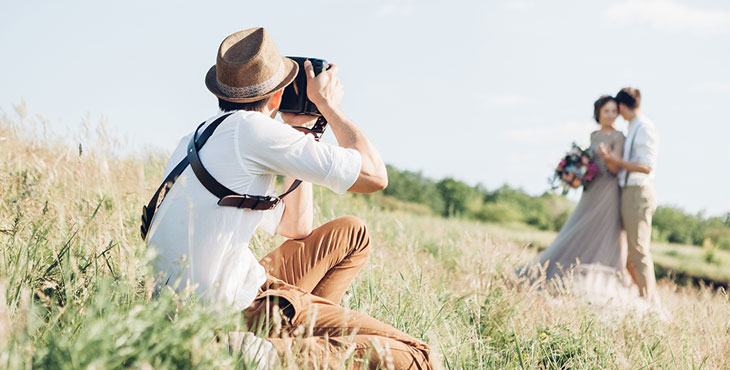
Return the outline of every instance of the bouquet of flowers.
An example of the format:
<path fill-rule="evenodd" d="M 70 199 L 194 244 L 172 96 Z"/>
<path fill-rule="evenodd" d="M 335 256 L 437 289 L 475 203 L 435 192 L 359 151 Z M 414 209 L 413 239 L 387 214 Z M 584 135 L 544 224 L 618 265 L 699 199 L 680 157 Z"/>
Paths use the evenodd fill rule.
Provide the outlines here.
<path fill-rule="evenodd" d="M 577 188 L 583 185 L 585 190 L 585 185 L 592 181 L 598 173 L 598 168 L 593 162 L 593 156 L 589 149 L 582 149 L 573 142 L 571 149 L 559 163 L 551 180 L 554 189 L 561 187 L 563 188 L 563 194 L 566 194 L 570 188 Z"/>

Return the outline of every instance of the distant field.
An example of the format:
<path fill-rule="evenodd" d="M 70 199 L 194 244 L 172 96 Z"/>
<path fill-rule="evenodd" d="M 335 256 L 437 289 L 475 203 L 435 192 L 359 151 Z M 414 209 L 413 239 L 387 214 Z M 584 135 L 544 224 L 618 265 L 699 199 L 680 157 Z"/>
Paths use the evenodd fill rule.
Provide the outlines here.
<path fill-rule="evenodd" d="M 661 243 L 653 242 L 651 250 L 657 272 L 659 278 L 665 277 L 676 278 L 679 283 L 712 283 L 726 287 L 730 280 L 730 252 L 717 249 L 709 251 L 700 247 Z M 504 239 L 520 244 L 532 246 L 540 250 L 545 249 L 555 238 L 556 232 L 538 230 L 523 224 L 506 225 L 492 224 L 487 224 L 483 227 L 489 232 Z"/>
<path fill-rule="evenodd" d="M 189 293 L 175 294 L 167 289 L 153 299 L 149 266 L 150 254 L 138 237 L 140 210 L 161 177 L 163 158 L 115 158 L 108 155 L 114 144 L 104 140 L 83 146 L 63 144 L 32 129 L 34 125 L 0 116 L 0 309 L 0 368 L 107 369 L 247 368 L 245 359 L 214 338 L 244 326 L 241 314 L 227 310 L 218 311 L 197 302 Z M 668 318 L 629 311 L 605 311 L 563 292 L 548 293 L 514 280 L 513 268 L 533 258 L 537 250 L 526 245 L 547 246 L 555 234 L 532 230 L 520 225 L 503 226 L 431 216 L 421 208 L 381 197 L 337 196 L 321 188 L 315 188 L 316 224 L 344 215 L 355 215 L 367 221 L 373 242 L 371 258 L 346 295 L 344 306 L 367 313 L 429 343 L 446 369 L 601 369 L 730 369 L 730 300 L 724 291 L 660 281 L 659 292 Z M 702 249 L 656 245 L 655 259 L 666 265 L 703 259 Z M 284 239 L 257 233 L 251 246 L 260 257 Z M 281 368 L 322 367 L 323 363 L 306 363 L 299 352 L 284 357 Z M 720 263 L 727 263 L 727 254 L 718 254 Z"/>
<path fill-rule="evenodd" d="M 730 280 L 730 252 L 722 250 L 713 250 L 709 251 L 700 247 L 657 243 L 652 244 L 652 254 L 656 265 L 660 275 L 679 275 L 678 279 L 682 282 L 690 283 L 697 279 L 703 280 L 706 282 L 715 282 L 726 287 Z"/>

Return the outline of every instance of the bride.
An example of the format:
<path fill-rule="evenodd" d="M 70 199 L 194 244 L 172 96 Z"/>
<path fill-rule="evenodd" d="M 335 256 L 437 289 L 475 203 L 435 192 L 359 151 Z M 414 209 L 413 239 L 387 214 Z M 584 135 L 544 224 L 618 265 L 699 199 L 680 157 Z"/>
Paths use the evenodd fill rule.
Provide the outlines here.
<path fill-rule="evenodd" d="M 586 186 L 576 207 L 563 226 L 553 243 L 536 258 L 530 265 L 535 266 L 539 263 L 547 279 L 566 276 L 568 272 L 580 272 L 583 278 L 590 274 L 594 280 L 598 272 L 604 281 L 608 279 L 619 281 L 619 275 L 625 270 L 625 263 L 622 259 L 620 241 L 621 229 L 620 206 L 620 190 L 616 174 L 619 168 L 608 167 L 597 153 L 600 144 L 604 144 L 620 157 L 622 155 L 625 137 L 621 132 L 615 129 L 614 122 L 618 115 L 618 105 L 612 96 L 601 96 L 594 104 L 594 118 L 601 127 L 590 135 L 590 148 L 594 161 L 600 173 Z M 523 268 L 522 273 L 528 270 Z"/>

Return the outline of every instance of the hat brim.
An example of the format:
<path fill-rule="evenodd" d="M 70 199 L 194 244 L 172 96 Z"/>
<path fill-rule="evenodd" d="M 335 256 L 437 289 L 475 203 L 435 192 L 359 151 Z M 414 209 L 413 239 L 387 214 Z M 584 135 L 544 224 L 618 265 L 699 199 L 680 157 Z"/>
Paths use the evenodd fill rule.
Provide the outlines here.
<path fill-rule="evenodd" d="M 236 98 L 228 96 L 225 94 L 218 88 L 216 78 L 216 67 L 214 64 L 208 71 L 205 79 L 205 83 L 210 92 L 219 98 L 234 103 L 246 103 L 258 101 L 269 97 L 292 82 L 297 75 L 299 68 L 298 64 L 289 58 L 282 57 L 282 61 L 284 64 L 285 72 L 285 76 L 280 83 L 269 91 L 256 96 L 243 98 Z"/>

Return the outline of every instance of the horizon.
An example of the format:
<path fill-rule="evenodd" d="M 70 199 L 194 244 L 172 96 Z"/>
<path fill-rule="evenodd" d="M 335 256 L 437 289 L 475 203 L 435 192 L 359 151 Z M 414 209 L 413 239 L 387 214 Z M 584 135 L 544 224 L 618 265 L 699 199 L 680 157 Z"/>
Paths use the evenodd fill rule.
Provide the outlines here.
<path fill-rule="evenodd" d="M 214 97 L 204 88 L 203 77 L 214 61 L 219 42 L 233 31 L 263 25 L 270 32 L 282 55 L 303 55 L 327 59 L 338 64 L 346 94 L 341 108 L 377 146 L 385 162 L 401 170 L 420 172 L 431 180 L 451 177 L 473 186 L 480 184 L 492 190 L 505 183 L 537 196 L 550 188 L 547 180 L 557 162 L 573 141 L 585 147 L 590 132 L 598 128 L 592 120 L 592 102 L 600 96 L 630 85 L 642 90 L 642 111 L 655 122 L 661 140 L 656 182 L 659 204 L 677 207 L 695 214 L 705 209 L 706 216 L 721 216 L 730 211 L 730 155 L 725 148 L 730 129 L 730 5 L 727 1 L 633 0 L 590 4 L 565 0 L 556 5 L 524 0 L 506 0 L 493 3 L 458 2 L 446 7 L 437 2 L 394 1 L 354 2 L 344 5 L 321 0 L 307 6 L 227 3 L 225 13 L 204 4 L 155 3 L 134 2 L 104 5 L 88 1 L 71 5 L 48 2 L 39 8 L 13 2 L 0 18 L 0 47 L 9 57 L 0 59 L 0 111 L 11 114 L 14 106 L 25 100 L 29 113 L 46 117 L 53 132 L 61 133 L 84 122 L 107 121 L 110 132 L 126 140 L 130 151 L 153 150 L 171 151 L 181 137 L 217 110 Z M 619 117 L 616 126 L 625 132 L 626 123 Z M 334 142 L 333 134 L 326 134 L 325 141 Z"/>

